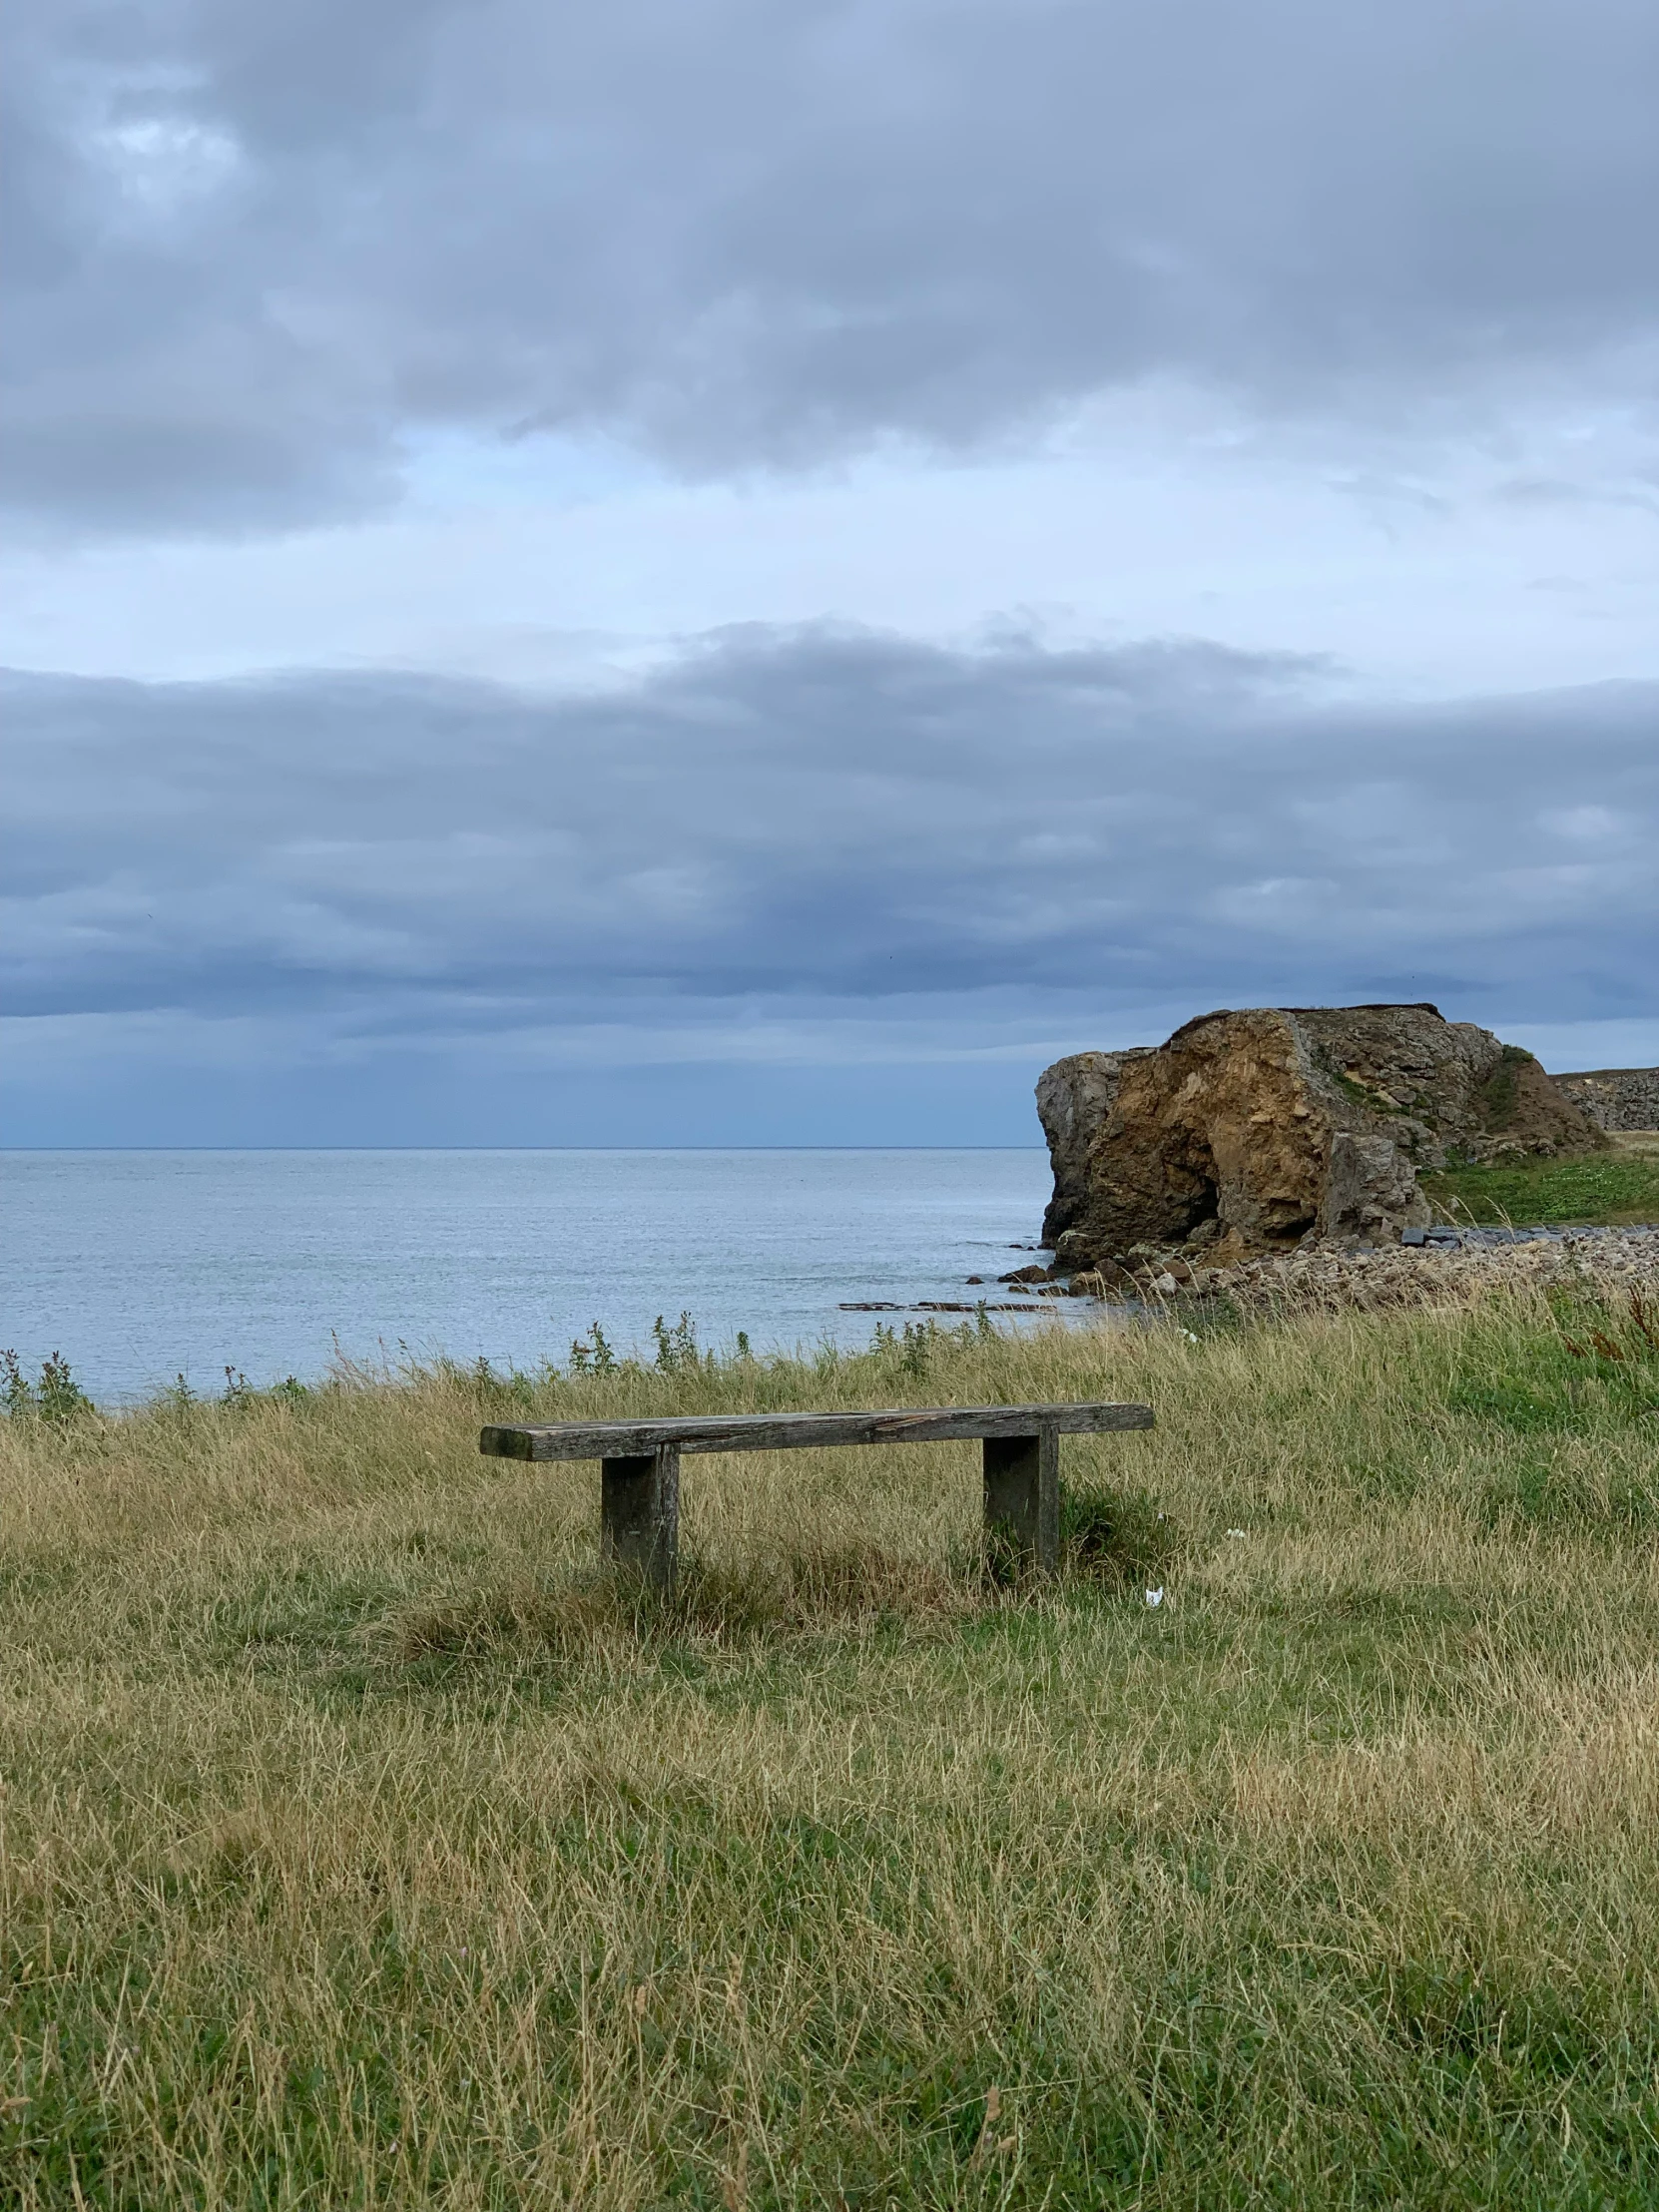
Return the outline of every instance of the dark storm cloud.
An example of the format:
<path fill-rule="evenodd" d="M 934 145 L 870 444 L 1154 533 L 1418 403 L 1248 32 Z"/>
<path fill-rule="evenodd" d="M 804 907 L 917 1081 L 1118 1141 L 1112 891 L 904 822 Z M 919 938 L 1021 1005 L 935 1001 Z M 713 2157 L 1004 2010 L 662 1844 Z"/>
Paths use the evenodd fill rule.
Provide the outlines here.
<path fill-rule="evenodd" d="M 5 925 L 5 1003 L 14 1014 L 329 1015 L 369 1035 L 525 1031 L 585 1023 L 708 1021 L 743 1005 L 912 1002 L 999 991 L 1030 1007 L 1058 997 L 1093 1008 L 1476 993 L 1538 1022 L 1652 1011 L 1659 898 L 1659 686 L 1628 685 L 1417 709 L 1345 706 L 1317 666 L 1194 645 L 1058 652 L 1024 640 L 970 655 L 862 632 L 733 632 L 625 692 L 550 701 L 444 680 L 324 676 L 196 687 L 17 677 L 8 686 L 12 880 Z"/>
<path fill-rule="evenodd" d="M 10 213 L 6 475 L 14 500 L 76 526 L 244 527 L 354 510 L 391 494 L 401 438 L 432 426 L 605 428 L 695 470 L 814 458 L 891 433 L 947 443 L 1002 435 L 1102 387 L 1164 371 L 1222 382 L 1258 404 L 1340 410 L 1471 398 L 1484 376 L 1571 371 L 1655 335 L 1659 17 L 1647 0 L 1391 0 L 1332 8 L 1326 0 L 621 0 L 602 8 L 547 8 L 535 0 L 19 0 L 11 13 L 5 200 Z"/>

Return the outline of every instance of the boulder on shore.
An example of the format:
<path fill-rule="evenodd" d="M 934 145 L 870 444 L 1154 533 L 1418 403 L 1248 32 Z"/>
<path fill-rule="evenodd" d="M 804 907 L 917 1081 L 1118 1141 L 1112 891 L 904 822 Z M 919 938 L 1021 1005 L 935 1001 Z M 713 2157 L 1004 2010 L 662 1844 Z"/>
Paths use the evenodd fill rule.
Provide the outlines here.
<path fill-rule="evenodd" d="M 1431 1004 L 1221 1011 L 1189 1021 L 1160 1047 L 1074 1055 L 1043 1072 L 1036 1093 L 1056 1177 L 1043 1235 L 1067 1268 L 1097 1267 L 1143 1246 L 1170 1248 L 1190 1239 L 1213 1267 L 1317 1237 L 1384 1241 L 1430 1218 L 1417 1182 L 1417 1170 L 1511 1154 L 1585 1153 L 1604 1148 L 1609 1140 L 1528 1054 L 1470 1023 L 1448 1023 Z"/>

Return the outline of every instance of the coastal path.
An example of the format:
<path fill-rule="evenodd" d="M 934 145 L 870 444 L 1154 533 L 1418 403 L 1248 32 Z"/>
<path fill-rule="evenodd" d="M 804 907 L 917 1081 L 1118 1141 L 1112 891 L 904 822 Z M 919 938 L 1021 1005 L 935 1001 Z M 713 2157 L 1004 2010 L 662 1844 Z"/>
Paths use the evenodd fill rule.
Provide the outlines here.
<path fill-rule="evenodd" d="M 985 1531 L 1020 1567 L 1053 1574 L 1059 1554 L 1059 1440 L 1062 1435 L 1144 1429 L 1154 1425 L 1151 1406 L 1133 1402 L 1056 1402 L 1020 1405 L 701 1416 L 633 1421 L 487 1425 L 479 1436 L 484 1455 L 532 1461 L 601 1460 L 601 1538 L 603 1553 L 665 1589 L 672 1586 L 677 1564 L 681 1458 L 683 1454 L 981 1439 Z"/>

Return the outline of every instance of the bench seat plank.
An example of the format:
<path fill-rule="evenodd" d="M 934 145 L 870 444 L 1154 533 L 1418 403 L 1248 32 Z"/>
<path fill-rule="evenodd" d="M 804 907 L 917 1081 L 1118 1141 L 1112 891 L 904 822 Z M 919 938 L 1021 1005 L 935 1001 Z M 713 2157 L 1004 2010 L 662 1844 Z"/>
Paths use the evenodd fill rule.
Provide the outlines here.
<path fill-rule="evenodd" d="M 643 1456 L 669 1446 L 686 1453 L 733 1452 L 897 1442 L 1033 1436 L 1042 1433 L 1095 1433 L 1149 1428 L 1154 1424 L 1151 1406 L 1133 1402 L 1065 1402 L 1028 1405 L 897 1409 L 866 1411 L 698 1416 L 643 1421 L 489 1425 L 481 1429 L 480 1450 L 487 1455 L 541 1461 Z"/>

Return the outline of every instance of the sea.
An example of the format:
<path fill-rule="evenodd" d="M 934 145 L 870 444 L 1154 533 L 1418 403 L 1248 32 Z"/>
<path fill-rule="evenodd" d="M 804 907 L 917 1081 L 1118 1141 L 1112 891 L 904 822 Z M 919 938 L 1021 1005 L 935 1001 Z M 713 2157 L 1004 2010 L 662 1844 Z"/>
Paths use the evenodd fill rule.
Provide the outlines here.
<path fill-rule="evenodd" d="M 1011 1149 L 41 1151 L 0 1152 L 0 1341 L 30 1371 L 59 1354 L 96 1402 L 121 1405 L 184 1382 L 206 1395 L 239 1375 L 261 1388 L 290 1376 L 313 1382 L 340 1360 L 375 1370 L 438 1357 L 530 1369 L 549 1359 L 563 1367 L 597 1322 L 616 1351 L 654 1356 L 653 1323 L 688 1316 L 703 1348 L 732 1349 L 743 1330 L 757 1352 L 867 1344 L 874 1326 L 922 1319 L 925 1306 L 1008 1301 L 994 1279 L 1031 1257 L 1050 1185 L 1042 1148 Z M 1047 1302 L 1030 1316 L 998 1314 L 998 1326 L 1031 1326 L 1057 1313 Z"/>

